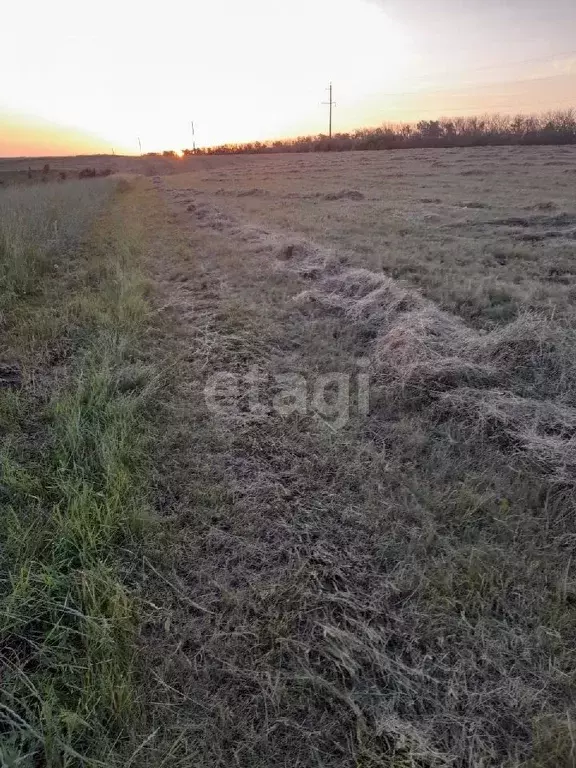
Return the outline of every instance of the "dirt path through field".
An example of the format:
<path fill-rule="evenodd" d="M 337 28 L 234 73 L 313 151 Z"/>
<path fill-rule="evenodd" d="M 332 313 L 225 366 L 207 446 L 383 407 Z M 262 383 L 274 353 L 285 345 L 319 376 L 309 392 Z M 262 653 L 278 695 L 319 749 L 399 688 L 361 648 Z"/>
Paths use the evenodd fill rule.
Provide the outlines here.
<path fill-rule="evenodd" d="M 171 326 L 172 396 L 166 404 L 156 487 L 166 518 L 175 533 L 169 564 L 170 573 L 157 618 L 147 629 L 145 648 L 161 700 L 173 711 L 174 761 L 202 766 L 344 766 L 419 765 L 500 764 L 508 756 L 526 756 L 531 748 L 531 722 L 536 712 L 561 713 L 567 701 L 563 650 L 537 628 L 554 589 L 544 587 L 548 576 L 533 565 L 545 556 L 549 575 L 562 570 L 549 546 L 555 535 L 554 520 L 543 537 L 537 488 L 504 463 L 498 446 L 481 445 L 414 398 L 400 398 L 380 379 L 371 383 L 371 415 L 366 414 L 367 363 L 373 337 L 362 323 L 351 323 L 339 306 L 318 302 L 310 291 L 319 273 L 338 272 L 338 257 L 282 235 L 237 220 L 196 200 L 193 191 L 169 193 L 159 178 L 154 183 L 167 205 L 153 262 L 158 306 Z"/>

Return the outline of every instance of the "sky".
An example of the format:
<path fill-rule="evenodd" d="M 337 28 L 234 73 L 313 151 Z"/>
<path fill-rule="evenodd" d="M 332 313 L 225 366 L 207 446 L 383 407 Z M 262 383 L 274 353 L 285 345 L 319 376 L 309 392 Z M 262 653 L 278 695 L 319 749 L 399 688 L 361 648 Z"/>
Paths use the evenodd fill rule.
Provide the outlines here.
<path fill-rule="evenodd" d="M 198 146 L 327 132 L 329 81 L 334 84 L 334 131 L 343 131 L 390 122 L 490 112 L 532 112 L 576 106 L 576 0 L 372 0 L 164 0 L 159 4 L 137 0 L 101 0 L 91 3 L 74 0 L 21 0 L 3 5 L 2 17 L 4 33 L 0 53 L 0 156 L 67 154 L 99 152 L 133 153 L 144 152 L 191 147 L 193 119 Z"/>

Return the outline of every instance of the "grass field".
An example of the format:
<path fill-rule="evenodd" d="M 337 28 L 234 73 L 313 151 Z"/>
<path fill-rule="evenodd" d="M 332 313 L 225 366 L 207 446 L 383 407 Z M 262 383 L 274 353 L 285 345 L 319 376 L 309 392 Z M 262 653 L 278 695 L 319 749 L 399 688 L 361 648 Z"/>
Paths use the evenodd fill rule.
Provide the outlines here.
<path fill-rule="evenodd" d="M 183 622 L 173 684 L 196 702 L 188 707 L 195 731 L 189 745 L 191 762 L 219 765 L 573 765 L 575 611 L 573 596 L 575 369 L 574 331 L 576 206 L 573 196 L 576 155 L 572 149 L 488 149 L 199 160 L 197 172 L 158 180 L 190 242 L 191 262 L 174 268 L 180 328 L 188 351 L 183 380 L 203 381 L 213 369 L 244 373 L 254 366 L 266 376 L 298 372 L 310 383 L 328 371 L 357 374 L 359 357 L 370 359 L 370 414 L 359 417 L 354 402 L 342 428 L 311 409 L 289 415 L 252 412 L 248 385 L 240 386 L 240 413 L 215 419 L 203 406 L 199 386 L 187 388 L 179 428 L 195 437 L 192 468 L 179 483 L 191 496 L 177 502 L 183 540 L 177 565 L 186 593 L 215 612 Z M 190 685 L 180 689 L 182 668 L 194 671 Z"/>
<path fill-rule="evenodd" d="M 35 186 L 40 183 L 63 180 L 62 175 L 66 180 L 77 179 L 80 172 L 87 169 L 94 169 L 99 176 L 106 171 L 115 173 L 151 175 L 155 173 L 173 173 L 182 161 L 170 158 L 111 155 L 82 155 L 67 157 L 0 158 L 0 191 L 12 186 Z"/>
<path fill-rule="evenodd" d="M 299 233 L 347 254 L 349 263 L 405 279 L 442 307 L 477 325 L 513 318 L 520 309 L 550 310 L 570 303 L 576 223 L 576 206 L 573 193 L 576 174 L 576 149 L 569 147 L 528 148 L 490 148 L 304 155 L 275 157 L 198 158 L 199 169 L 193 174 L 180 174 L 168 180 L 174 189 L 192 188 L 196 194 L 224 211 L 289 232 Z"/>
<path fill-rule="evenodd" d="M 120 183 L 115 177 L 0 191 L 3 348 L 0 395 L 2 436 L 1 631 L 0 765 L 291 768 L 431 768 L 437 766 L 544 768 L 575 765 L 576 578 L 574 569 L 576 440 L 576 250 L 575 149 L 546 147 L 198 158 L 193 172 Z"/>

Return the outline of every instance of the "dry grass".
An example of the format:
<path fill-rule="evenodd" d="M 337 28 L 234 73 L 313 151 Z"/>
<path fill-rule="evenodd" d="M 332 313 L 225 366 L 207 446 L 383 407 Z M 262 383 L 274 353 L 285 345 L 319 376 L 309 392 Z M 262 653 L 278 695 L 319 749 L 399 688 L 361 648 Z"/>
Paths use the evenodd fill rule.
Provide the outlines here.
<path fill-rule="evenodd" d="M 58 259 L 77 243 L 79 237 L 113 192 L 114 184 L 103 179 L 89 184 L 78 182 L 40 185 L 33 188 L 14 187 L 0 194 L 0 277 L 3 287 L 2 306 L 12 303 L 33 290 L 43 275 L 57 274 L 59 268 Z"/>
<path fill-rule="evenodd" d="M 199 158 L 195 173 L 162 179 L 124 205 L 122 213 L 140 221 L 157 312 L 147 320 L 147 355 L 169 360 L 155 418 L 160 429 L 149 479 L 163 523 L 150 538 L 141 573 L 127 572 L 146 614 L 137 639 L 144 673 L 135 709 L 142 714 L 138 737 L 110 744 L 99 730 L 100 756 L 114 765 L 119 744 L 131 765 L 260 768 L 431 768 L 435 766 L 575 767 L 574 649 L 576 645 L 575 505 L 576 361 L 572 275 L 574 202 L 571 196 L 573 149 L 496 149 L 320 156 Z M 269 408 L 277 394 L 274 376 L 301 373 L 310 385 L 322 374 L 337 371 L 353 375 L 350 420 L 342 427 L 310 402 L 306 412 L 252 411 L 249 387 L 240 381 L 237 413 L 217 416 L 208 410 L 203 390 L 209 375 L 223 370 L 241 377 L 253 369 L 264 374 L 260 403 Z M 100 365 L 105 392 L 132 392 L 143 372 L 129 354 L 108 384 L 108 366 Z M 359 359 L 369 359 L 370 414 L 357 413 Z M 113 340 L 117 323 L 143 316 L 121 290 L 123 313 L 102 316 Z M 91 265 L 89 282 L 96 289 L 109 274 L 108 265 Z M 82 467 L 94 474 L 91 453 L 80 440 Z M 10 312 L 27 296 L 14 281 Z M 11 349 L 21 348 L 22 337 L 12 321 Z M 84 747 L 87 737 L 77 719 L 72 734 Z M 64 318 L 77 318 L 77 303 L 71 302 Z M 39 254 L 53 280 L 54 261 Z M 36 338 L 29 350 L 55 347 Z M 142 488 L 128 485 L 131 504 Z M 62 317 L 49 333 L 61 334 Z"/>
<path fill-rule="evenodd" d="M 571 312 L 576 285 L 573 258 L 576 230 L 576 209 L 573 192 L 576 164 L 575 147 L 488 147 L 467 149 L 298 155 L 267 157 L 197 158 L 197 171 L 168 178 L 167 182 L 174 190 L 193 188 L 196 202 L 207 203 L 266 228 L 277 228 L 293 235 L 298 233 L 347 255 L 352 264 L 406 280 L 441 307 L 481 328 L 512 319 L 527 308 L 557 315 Z M 350 191 L 364 196 L 364 200 L 353 200 Z"/>
<path fill-rule="evenodd" d="M 158 173 L 173 173 L 177 170 L 181 170 L 183 161 L 178 158 L 127 156 L 114 155 L 88 155 L 84 156 L 76 156 L 0 158 L 0 193 L 13 186 L 36 187 L 48 182 L 77 180 L 80 172 L 87 169 L 94 169 L 98 175 L 107 172 L 149 176 Z M 45 170 L 47 164 L 49 169 Z"/>
<path fill-rule="evenodd" d="M 165 180 L 170 208 L 148 223 L 157 236 L 156 276 L 164 315 L 172 325 L 171 350 L 177 362 L 172 393 L 165 403 L 156 490 L 170 522 L 167 582 L 149 584 L 158 613 L 148 624 L 142 645 L 155 682 L 151 693 L 168 747 L 151 746 L 150 761 L 182 765 L 231 766 L 531 766 L 575 766 L 574 715 L 575 575 L 570 551 L 576 530 L 573 486 L 576 395 L 571 305 L 567 292 L 542 277 L 551 269 L 528 244 L 529 259 L 498 280 L 510 292 L 520 285 L 514 313 L 484 311 L 484 289 L 494 277 L 476 258 L 499 225 L 476 227 L 489 206 L 500 206 L 493 218 L 513 220 L 519 210 L 547 199 L 571 216 L 571 202 L 558 177 L 535 176 L 514 196 L 499 190 L 497 202 L 478 187 L 471 207 L 452 206 L 442 235 L 406 210 L 422 197 L 439 200 L 447 193 L 467 199 L 480 177 L 462 174 L 481 152 L 409 153 L 405 156 L 220 159 L 192 176 Z M 247 388 L 241 387 L 240 413 L 217 418 L 207 410 L 202 390 L 209 374 L 224 370 L 242 375 L 254 366 L 265 374 L 304 373 L 309 380 L 330 370 L 354 373 L 364 357 L 370 359 L 371 409 L 367 419 L 355 414 L 342 430 L 310 408 L 306 414 L 250 413 Z M 377 192 L 371 176 L 390 186 L 395 183 L 385 163 L 410 163 L 415 179 L 408 188 Z M 548 150 L 494 151 L 514 162 L 544 164 Z M 462 252 L 446 233 L 469 218 Z M 340 189 L 360 189 L 366 199 L 325 200 Z M 468 284 L 479 284 L 474 311 L 450 312 L 470 299 Z M 401 260 L 413 270 L 399 283 L 393 276 Z M 559 242 L 551 237 L 550 263 L 557 264 Z M 387 227 L 388 247 L 381 249 L 378 227 Z M 521 279 L 528 261 L 533 265 L 530 286 Z M 533 301 L 537 283 L 546 296 L 544 304 Z M 262 400 L 269 405 L 275 392 L 267 383 Z"/>

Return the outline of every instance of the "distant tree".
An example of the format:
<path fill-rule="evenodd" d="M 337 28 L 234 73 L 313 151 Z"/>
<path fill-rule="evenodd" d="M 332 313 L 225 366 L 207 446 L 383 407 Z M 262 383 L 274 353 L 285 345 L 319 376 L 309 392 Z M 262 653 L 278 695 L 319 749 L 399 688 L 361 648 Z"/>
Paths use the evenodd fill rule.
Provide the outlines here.
<path fill-rule="evenodd" d="M 417 147 L 446 147 L 533 144 L 576 144 L 576 110 L 570 109 L 539 116 L 518 115 L 513 117 L 504 115 L 485 115 L 424 120 L 414 124 L 386 124 L 378 127 L 357 129 L 351 134 L 346 133 L 336 134 L 331 138 L 323 134 L 303 136 L 269 142 L 250 142 L 243 144 L 226 144 L 203 149 L 198 152 L 209 155 L 232 154 L 257 154 L 275 152 L 343 151 L 354 150 L 382 150 Z M 184 155 L 190 154 L 190 150 L 183 150 Z"/>
<path fill-rule="evenodd" d="M 422 139 L 435 141 L 441 138 L 442 134 L 442 129 L 439 121 L 435 120 L 429 121 L 420 121 L 416 127 Z"/>
<path fill-rule="evenodd" d="M 175 151 L 173 150 L 166 150 L 162 152 L 162 156 L 165 157 L 175 158 L 177 156 Z"/>

